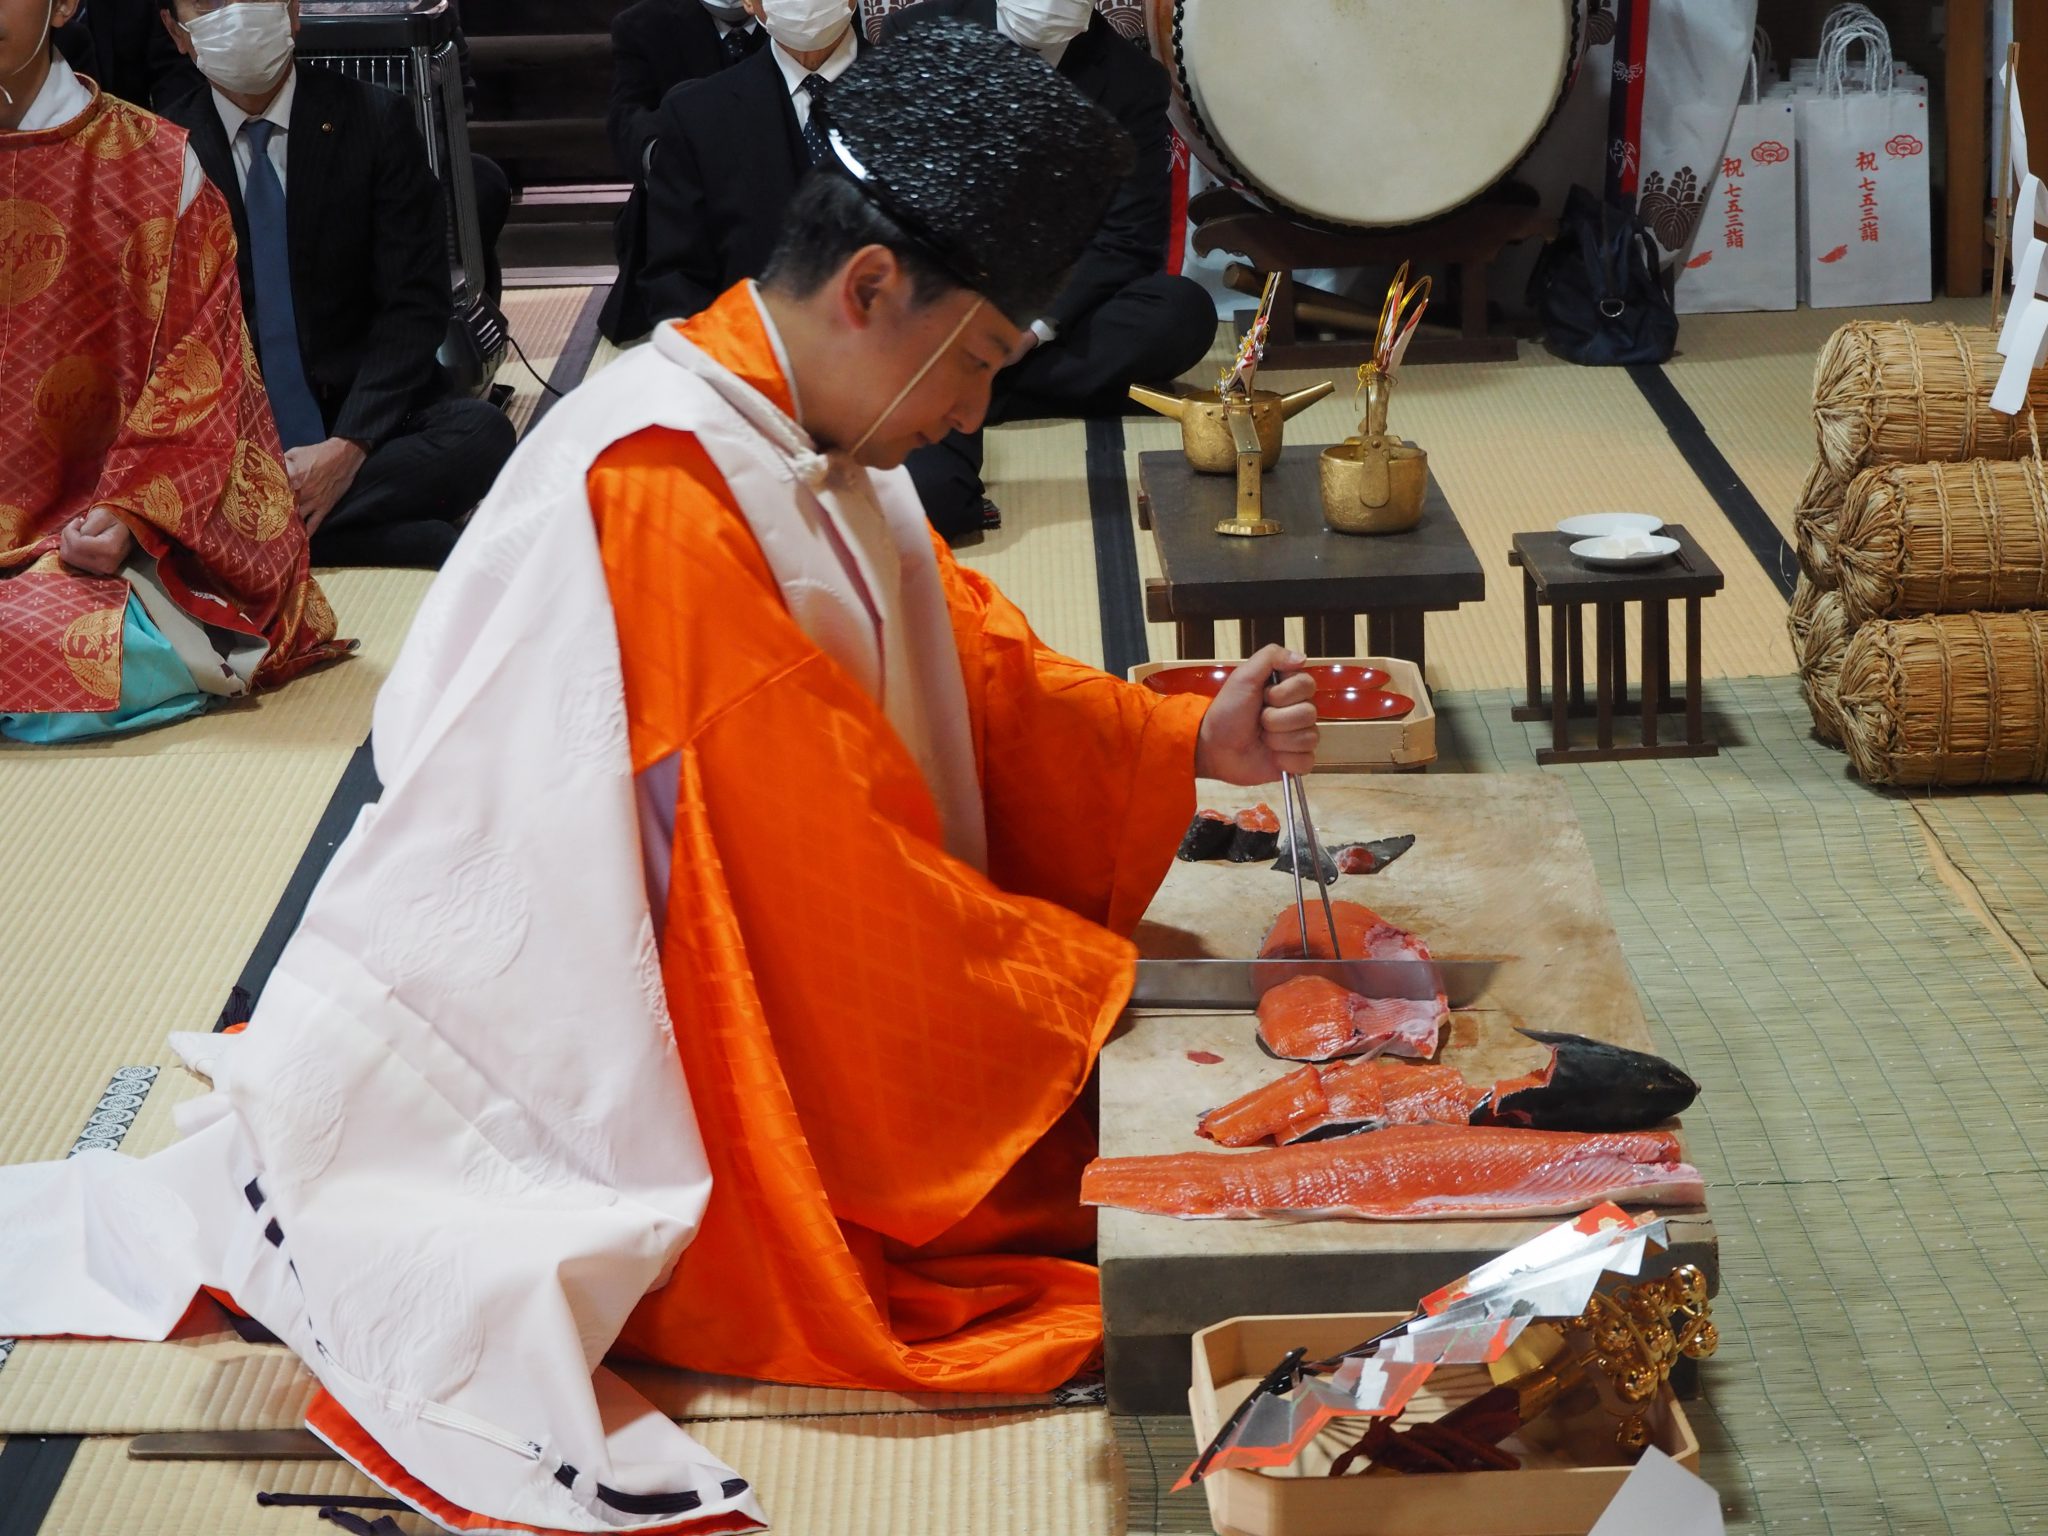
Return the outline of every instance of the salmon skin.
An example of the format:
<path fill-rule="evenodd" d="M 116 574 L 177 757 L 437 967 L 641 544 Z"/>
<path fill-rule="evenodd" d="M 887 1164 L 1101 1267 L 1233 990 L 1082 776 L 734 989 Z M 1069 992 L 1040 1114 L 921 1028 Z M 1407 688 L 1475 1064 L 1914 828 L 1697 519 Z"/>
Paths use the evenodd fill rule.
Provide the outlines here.
<path fill-rule="evenodd" d="M 1279 849 L 1281 828 L 1279 818 L 1269 806 L 1263 804 L 1232 814 L 1205 808 L 1197 811 L 1175 855 L 1178 859 L 1191 862 L 1225 860 L 1243 864 L 1272 858 Z"/>
<path fill-rule="evenodd" d="M 1372 1135 L 1244 1151 L 1202 1151 L 1093 1161 L 1082 1175 L 1083 1203 L 1180 1218 L 1337 1217 L 1376 1220 L 1539 1216 L 1577 1213 L 1601 1202 L 1704 1204 L 1704 1185 L 1697 1170 L 1681 1160 L 1676 1138 L 1669 1133 L 1583 1134 L 1488 1127 L 1396 1126 Z"/>
<path fill-rule="evenodd" d="M 1297 977 L 1267 991 L 1257 1005 L 1257 1044 L 1269 1055 L 1282 1060 L 1325 1062 L 1342 1058 L 1388 1054 L 1417 1058 L 1434 1056 L 1442 1027 L 1450 1015 L 1443 996 L 1430 999 L 1366 998 L 1322 977 Z"/>
<path fill-rule="evenodd" d="M 1280 1145 L 1352 1135 L 1404 1124 L 1497 1125 L 1579 1132 L 1645 1131 L 1681 1113 L 1697 1097 L 1697 1084 L 1671 1063 L 1658 1057 L 1569 1034 L 1521 1031 L 1551 1048 L 1551 1060 L 1535 1071 L 1482 1088 L 1472 1085 L 1453 1067 L 1376 1059 L 1304 1066 L 1201 1116 L 1196 1133 L 1223 1146 L 1250 1146 L 1267 1140 Z"/>
<path fill-rule="evenodd" d="M 1320 850 L 1324 885 L 1343 875 L 1371 874 L 1382 870 L 1414 845 L 1416 838 L 1412 833 L 1377 840 L 1330 845 Z M 1292 874 L 1296 868 L 1293 844 L 1283 844 L 1278 858 L 1272 866 L 1276 871 Z"/>

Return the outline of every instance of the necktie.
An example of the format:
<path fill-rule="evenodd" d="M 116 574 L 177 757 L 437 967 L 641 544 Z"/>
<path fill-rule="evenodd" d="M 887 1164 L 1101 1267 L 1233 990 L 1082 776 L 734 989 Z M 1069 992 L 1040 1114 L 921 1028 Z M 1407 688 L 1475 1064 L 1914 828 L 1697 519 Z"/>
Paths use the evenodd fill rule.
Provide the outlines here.
<path fill-rule="evenodd" d="M 750 55 L 753 50 L 751 43 L 752 34 L 747 28 L 734 28 L 725 32 L 720 40 L 727 65 L 736 64 Z"/>
<path fill-rule="evenodd" d="M 807 74 L 798 87 L 809 97 L 810 109 L 802 131 L 802 136 L 808 152 L 810 164 L 816 166 L 826 161 L 831 153 L 818 109 L 828 83 L 820 74 Z"/>
<path fill-rule="evenodd" d="M 283 446 L 288 449 L 324 441 L 327 435 L 323 418 L 306 379 L 297 334 L 286 232 L 285 192 L 266 151 L 277 125 L 265 119 L 250 119 L 241 130 L 252 152 L 244 189 L 255 294 L 257 345 L 265 386 Z"/>

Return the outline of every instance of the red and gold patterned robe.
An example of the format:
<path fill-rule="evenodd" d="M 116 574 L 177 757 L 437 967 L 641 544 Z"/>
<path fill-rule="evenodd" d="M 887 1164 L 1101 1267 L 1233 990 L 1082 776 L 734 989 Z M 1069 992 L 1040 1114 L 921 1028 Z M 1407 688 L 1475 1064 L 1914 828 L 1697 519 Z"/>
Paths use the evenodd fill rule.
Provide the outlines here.
<path fill-rule="evenodd" d="M 308 568 L 308 550 L 240 304 L 232 220 L 221 194 L 208 184 L 180 215 L 185 136 L 180 129 L 94 88 L 91 106 L 67 122 L 40 131 L 0 133 L 0 421 L 7 423 L 0 463 L 0 712 L 107 711 L 119 702 L 126 581 L 77 575 L 57 558 L 60 531 L 95 505 L 121 513 L 171 600 L 204 624 L 262 639 L 268 647 L 253 681 L 272 686 L 348 649 Z"/>

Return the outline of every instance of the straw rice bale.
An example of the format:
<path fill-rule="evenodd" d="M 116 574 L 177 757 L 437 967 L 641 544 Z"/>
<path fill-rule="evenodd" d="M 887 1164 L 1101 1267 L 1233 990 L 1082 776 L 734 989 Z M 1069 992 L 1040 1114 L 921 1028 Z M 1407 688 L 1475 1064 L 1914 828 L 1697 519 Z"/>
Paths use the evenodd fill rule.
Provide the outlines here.
<path fill-rule="evenodd" d="M 1833 546 L 1835 530 L 1844 501 L 1845 483 L 1836 479 L 1824 461 L 1817 461 L 1803 486 L 1793 513 L 1794 545 L 1800 566 L 1805 575 L 1818 589 L 1830 589 L 1837 583 L 1833 565 Z"/>
<path fill-rule="evenodd" d="M 2048 612 L 1937 615 L 1901 620 L 1874 620 L 1858 629 L 1843 659 L 1839 691 L 1845 746 L 1857 772 L 1869 782 L 1907 786 L 1956 786 L 2048 780 Z"/>
<path fill-rule="evenodd" d="M 1842 661 L 1855 628 L 1848 622 L 1840 593 L 1818 587 L 1803 574 L 1797 581 L 1788 616 L 1788 627 L 1805 698 L 1811 715 L 1816 736 L 1827 745 L 1841 747 L 1843 740 L 1843 722 L 1837 693 Z"/>
<path fill-rule="evenodd" d="M 2031 452 L 2030 409 L 2048 410 L 2048 370 L 2038 370 L 2031 381 L 2027 409 L 2011 418 L 1990 410 L 1989 401 L 2002 361 L 1996 349 L 1996 332 L 1988 327 L 1858 321 L 1843 325 L 1823 347 L 1817 359 L 1814 383 L 1814 416 L 1820 456 L 1838 482 L 1845 484 L 1863 469 L 1880 464 L 2015 458 Z"/>
<path fill-rule="evenodd" d="M 2048 607 L 2048 468 L 2031 459 L 1887 466 L 1862 472 L 1850 485 L 1834 533 L 1831 565 L 1852 621 L 1932 613 Z"/>

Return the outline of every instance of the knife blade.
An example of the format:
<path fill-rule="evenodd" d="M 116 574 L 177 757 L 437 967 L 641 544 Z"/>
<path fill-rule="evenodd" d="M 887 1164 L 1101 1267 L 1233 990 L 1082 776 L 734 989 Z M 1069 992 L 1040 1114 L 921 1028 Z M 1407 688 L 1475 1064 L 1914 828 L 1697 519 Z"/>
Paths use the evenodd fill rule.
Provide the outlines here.
<path fill-rule="evenodd" d="M 1136 976 L 1129 1008 L 1252 1011 L 1266 991 L 1303 976 L 1329 979 L 1348 990 L 1367 997 L 1425 999 L 1442 992 L 1453 1009 L 1469 1006 L 1483 995 L 1499 964 L 1495 960 L 1141 959 L 1136 964 Z"/>

